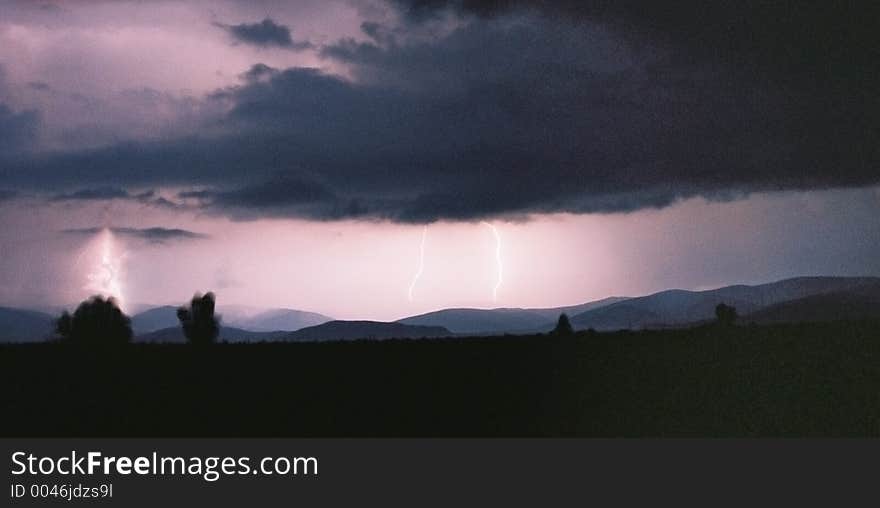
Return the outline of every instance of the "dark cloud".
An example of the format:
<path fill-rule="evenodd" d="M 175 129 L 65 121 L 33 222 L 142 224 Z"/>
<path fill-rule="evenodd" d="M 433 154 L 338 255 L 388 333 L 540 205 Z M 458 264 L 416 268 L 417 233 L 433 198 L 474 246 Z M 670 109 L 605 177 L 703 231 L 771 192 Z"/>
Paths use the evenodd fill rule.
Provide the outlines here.
<path fill-rule="evenodd" d="M 336 196 L 355 196 L 364 215 L 418 222 L 445 219 L 469 220 L 488 215 L 559 211 L 590 212 L 629 211 L 645 207 L 661 207 L 694 194 L 720 200 L 757 190 L 796 189 L 867 184 L 879 181 L 872 164 L 877 160 L 876 132 L 865 131 L 859 121 L 816 108 L 811 94 L 764 82 L 754 83 L 724 66 L 680 61 L 672 52 L 629 46 L 604 29 L 543 20 L 521 23 L 503 20 L 471 23 L 438 42 L 388 46 L 347 41 L 323 48 L 323 55 L 352 65 L 360 85 L 354 85 L 309 71 L 291 70 L 275 75 L 269 82 L 234 90 L 232 119 L 303 144 L 295 166 L 319 173 Z M 309 157 L 310 148 L 332 145 L 332 155 Z"/>
<path fill-rule="evenodd" d="M 370 211 L 363 207 L 357 200 L 341 198 L 327 187 L 314 181 L 286 175 L 272 178 L 262 183 L 223 190 L 211 190 L 185 191 L 178 194 L 178 198 L 199 200 L 199 206 L 242 219 L 248 219 L 260 217 L 301 217 L 317 220 L 329 220 L 351 218 L 361 218 L 370 215 Z M 372 215 L 376 215 L 379 211 L 374 209 Z"/>
<path fill-rule="evenodd" d="M 214 194 L 211 199 L 220 205 L 237 206 L 249 208 L 269 208 L 291 204 L 308 204 L 328 201 L 334 199 L 332 192 L 323 186 L 313 182 L 289 177 L 269 181 L 262 184 L 242 188 L 234 191 L 220 192 Z"/>
<path fill-rule="evenodd" d="M 33 81 L 27 83 L 28 88 L 39 91 L 51 91 L 52 87 L 48 83 L 37 81 Z"/>
<path fill-rule="evenodd" d="M 127 199 L 131 198 L 131 194 L 124 189 L 112 187 L 100 187 L 98 188 L 82 189 L 67 193 L 58 194 L 52 197 L 53 201 L 105 200 L 116 199 Z"/>
<path fill-rule="evenodd" d="M 72 192 L 55 194 L 49 200 L 59 202 L 94 201 L 123 200 L 138 202 L 144 204 L 160 207 L 181 208 L 183 205 L 171 201 L 161 196 L 154 190 L 149 190 L 137 192 L 131 192 L 119 187 L 108 187 L 85 188 L 79 189 Z"/>
<path fill-rule="evenodd" d="M 789 110 L 781 120 L 796 126 L 805 146 L 822 147 L 814 150 L 824 166 L 842 155 L 842 165 L 851 164 L 854 157 L 871 158 L 879 154 L 869 147 L 877 145 L 880 120 L 880 100 L 875 92 L 880 86 L 880 60 L 877 56 L 880 38 L 877 22 L 880 17 L 880 3 L 868 0 L 837 3 L 820 0 L 745 0 L 733 2 L 694 0 L 671 2 L 648 2 L 640 0 L 389 0 L 410 19 L 418 23 L 448 12 L 493 19 L 516 15 L 545 16 L 559 24 L 572 23 L 605 27 L 629 45 L 663 50 L 678 67 L 719 67 L 733 80 L 760 93 L 772 86 L 787 97 Z"/>
<path fill-rule="evenodd" d="M 0 151 L 20 151 L 29 148 L 34 144 L 38 130 L 40 118 L 39 114 L 35 110 L 15 111 L 5 104 L 0 103 Z"/>
<path fill-rule="evenodd" d="M 289 27 L 277 23 L 268 17 L 261 21 L 256 23 L 246 23 L 230 25 L 215 22 L 215 26 L 225 29 L 235 40 L 244 43 L 264 47 L 274 46 L 294 50 L 304 50 L 314 47 L 309 41 L 293 41 Z"/>
<path fill-rule="evenodd" d="M 210 238 L 206 235 L 182 229 L 157 227 L 145 228 L 115 227 L 109 229 L 115 234 L 121 236 L 145 241 L 149 243 L 158 244 L 162 244 L 173 241 L 197 240 Z M 66 229 L 61 232 L 65 234 L 88 236 L 95 235 L 108 228 L 91 227 L 93 228 L 88 228 Z"/>
<path fill-rule="evenodd" d="M 277 74 L 278 69 L 272 67 L 261 63 L 256 63 L 249 70 L 241 74 L 240 77 L 247 82 L 252 82 L 267 78 Z"/>
<path fill-rule="evenodd" d="M 240 85 L 219 90 L 209 97 L 229 111 L 213 128 L 221 134 L 147 143 L 130 143 L 0 165 L 0 175 L 8 186 L 64 190 L 88 185 L 133 188 L 172 186 L 198 189 L 180 194 L 180 199 L 214 212 L 241 218 L 288 216 L 318 219 L 358 218 L 414 222 L 465 220 L 546 212 L 622 212 L 665 205 L 696 195 L 722 201 L 754 191 L 872 185 L 880 182 L 880 116 L 874 94 L 865 94 L 854 74 L 842 71 L 836 81 L 815 76 L 795 80 L 803 64 L 783 58 L 775 71 L 744 63 L 763 50 L 781 56 L 783 49 L 759 48 L 706 36 L 710 49 L 699 48 L 700 36 L 676 36 L 674 28 L 686 21 L 659 16 L 653 29 L 646 17 L 613 4 L 600 14 L 521 3 L 483 8 L 462 1 L 452 6 L 475 13 L 451 31 L 425 36 L 417 22 L 391 29 L 374 23 L 363 25 L 369 41 L 344 40 L 322 47 L 321 56 L 349 69 L 353 80 L 330 76 L 313 69 L 275 69 L 260 63 L 246 72 Z M 726 10 L 733 33 L 742 30 L 742 16 Z M 794 37 L 791 60 L 812 46 Z M 694 8 L 714 27 L 721 18 L 703 8 Z M 420 37 L 397 38 L 403 29 Z M 767 21 L 755 20 L 754 30 L 762 30 Z M 437 9 L 435 1 L 418 9 Z M 856 61 L 864 49 L 853 48 Z"/>
<path fill-rule="evenodd" d="M 548 15 L 557 21 L 588 22 L 605 26 L 631 41 L 675 49 L 683 59 L 698 59 L 751 70 L 759 69 L 791 85 L 832 86 L 843 81 L 866 92 L 871 83 L 877 84 L 880 67 L 875 50 L 880 44 L 880 31 L 876 30 L 880 12 L 880 3 L 868 0 L 833 3 L 820 0 L 743 0 L 735 2 L 685 0 L 669 3 L 634 0 L 390 0 L 408 19 L 418 22 L 436 18 L 439 13 L 453 12 L 491 18 L 517 13 Z"/>
<path fill-rule="evenodd" d="M 0 189 L 0 203 L 11 200 L 17 197 L 18 197 L 18 193 L 14 191 Z"/>
<path fill-rule="evenodd" d="M 195 191 L 187 191 L 179 192 L 177 196 L 181 199 L 186 199 L 209 200 L 215 196 L 218 192 L 206 190 L 197 190 Z"/>

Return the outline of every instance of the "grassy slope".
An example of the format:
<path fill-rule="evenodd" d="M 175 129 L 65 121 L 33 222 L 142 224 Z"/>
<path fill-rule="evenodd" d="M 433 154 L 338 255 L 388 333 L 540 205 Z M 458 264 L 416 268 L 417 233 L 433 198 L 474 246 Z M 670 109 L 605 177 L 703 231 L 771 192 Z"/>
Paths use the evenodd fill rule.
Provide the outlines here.
<path fill-rule="evenodd" d="M 200 351 L 184 345 L 135 345 L 113 354 L 71 350 L 56 344 L 0 346 L 0 435 L 9 436 L 529 436 L 533 435 L 640 436 L 880 436 L 880 323 L 856 322 L 798 325 L 584 334 L 565 340 L 542 336 L 441 340 L 302 344 L 227 344 Z"/>

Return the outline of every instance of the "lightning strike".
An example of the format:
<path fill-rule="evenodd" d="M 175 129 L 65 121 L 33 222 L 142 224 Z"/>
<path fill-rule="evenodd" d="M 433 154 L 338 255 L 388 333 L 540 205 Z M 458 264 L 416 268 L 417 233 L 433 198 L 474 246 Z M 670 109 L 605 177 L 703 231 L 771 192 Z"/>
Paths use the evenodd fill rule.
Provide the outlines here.
<path fill-rule="evenodd" d="M 84 289 L 96 292 L 105 296 L 115 298 L 122 309 L 124 309 L 124 302 L 121 284 L 121 265 L 122 258 L 115 253 L 113 233 L 108 229 L 104 229 L 100 235 L 100 243 L 97 263 L 90 273 L 86 274 L 87 284 Z"/>
<path fill-rule="evenodd" d="M 480 224 L 482 224 L 490 228 L 494 234 L 496 245 L 495 253 L 497 269 L 497 278 L 496 283 L 493 289 L 493 302 L 497 302 L 498 291 L 503 281 L 503 267 L 501 253 L 501 238 L 498 229 L 493 225 L 484 221 Z"/>
<path fill-rule="evenodd" d="M 420 248 L 420 252 L 418 269 L 411 282 L 408 292 L 408 300 L 413 302 L 413 291 L 424 270 L 424 266 L 425 248 L 427 232 L 427 226 L 423 226 Z"/>

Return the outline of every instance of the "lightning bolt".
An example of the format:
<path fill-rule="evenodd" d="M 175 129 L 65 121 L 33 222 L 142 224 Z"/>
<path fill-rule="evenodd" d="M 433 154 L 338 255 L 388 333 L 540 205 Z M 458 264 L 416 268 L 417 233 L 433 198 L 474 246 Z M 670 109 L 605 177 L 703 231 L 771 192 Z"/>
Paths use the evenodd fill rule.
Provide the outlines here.
<path fill-rule="evenodd" d="M 85 288 L 90 291 L 96 291 L 106 296 L 111 296 L 115 298 L 119 304 L 120 308 L 124 308 L 122 287 L 120 278 L 121 270 L 121 258 L 115 254 L 114 247 L 114 238 L 113 234 L 110 230 L 105 228 L 100 234 L 100 251 L 97 264 L 92 272 L 86 275 L 88 282 Z"/>
<path fill-rule="evenodd" d="M 501 254 L 501 238 L 498 229 L 493 225 L 484 221 L 481 224 L 490 228 L 494 234 L 496 245 L 495 253 L 497 269 L 497 278 L 496 283 L 493 289 L 493 302 L 497 302 L 498 291 L 503 281 L 503 266 Z"/>
<path fill-rule="evenodd" d="M 413 292 L 416 284 L 420 278 L 424 270 L 424 266 L 425 248 L 427 232 L 427 226 L 424 226 L 422 232 L 418 270 L 415 274 L 409 287 L 408 296 L 409 301 L 413 301 Z"/>

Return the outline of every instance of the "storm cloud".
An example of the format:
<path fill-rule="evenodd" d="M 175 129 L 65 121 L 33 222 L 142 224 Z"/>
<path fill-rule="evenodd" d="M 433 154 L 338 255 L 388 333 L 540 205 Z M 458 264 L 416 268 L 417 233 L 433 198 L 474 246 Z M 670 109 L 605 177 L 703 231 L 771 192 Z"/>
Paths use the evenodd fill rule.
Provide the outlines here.
<path fill-rule="evenodd" d="M 199 136 L 151 142 L 134 142 L 8 162 L 0 174 L 12 186 L 51 189 L 74 200 L 73 186 L 184 187 L 180 202 L 236 218 L 295 217 L 319 220 L 361 219 L 424 223 L 440 220 L 473 220 L 554 212 L 623 212 L 667 206 L 692 195 L 727 201 L 756 191 L 863 186 L 880 182 L 880 107 L 871 92 L 879 75 L 863 44 L 877 37 L 856 25 L 828 46 L 807 38 L 816 8 L 790 5 L 785 12 L 751 3 L 715 10 L 690 2 L 662 13 L 646 4 L 646 14 L 629 3 L 550 4 L 542 2 L 395 2 L 407 21 L 398 26 L 364 23 L 364 37 L 326 43 L 318 53 L 326 62 L 347 68 L 347 77 L 309 68 L 278 69 L 261 62 L 244 72 L 240 84 L 217 90 L 203 100 L 226 108 Z M 225 26 L 241 42 L 280 46 L 294 44 L 288 29 L 267 18 L 262 23 Z M 853 12 L 829 12 L 830 20 L 816 35 L 829 38 Z M 459 16 L 446 31 L 428 27 L 439 11 Z"/>
<path fill-rule="evenodd" d="M 294 50 L 303 50 L 313 47 L 309 41 L 295 41 L 292 37 L 289 27 L 277 23 L 268 17 L 259 22 L 229 25 L 220 23 L 214 25 L 227 31 L 236 41 L 257 46 L 266 47 L 274 46 Z"/>
<path fill-rule="evenodd" d="M 110 187 L 100 187 L 96 188 L 75 190 L 74 192 L 58 194 L 52 197 L 52 201 L 78 201 L 120 199 L 129 199 L 133 196 L 125 189 Z"/>
<path fill-rule="evenodd" d="M 173 202 L 160 195 L 154 190 L 147 190 L 136 192 L 131 192 L 120 187 L 104 187 L 85 188 L 81 188 L 71 192 L 63 193 L 59 193 L 51 196 L 50 201 L 57 202 L 83 202 L 98 201 L 121 200 L 135 202 L 159 207 L 176 208 L 184 208 L 182 204 Z"/>
<path fill-rule="evenodd" d="M 7 105 L 0 102 L 0 150 L 9 151 L 17 151 L 29 148 L 33 143 L 38 131 L 40 117 L 37 111 L 33 110 L 14 111 Z"/>
<path fill-rule="evenodd" d="M 818 82 L 834 78 L 876 83 L 878 64 L 874 50 L 880 42 L 876 21 L 880 15 L 880 6 L 875 2 L 861 0 L 835 5 L 819 0 L 786 0 L 771 2 L 760 0 L 745 0 L 737 2 L 709 2 L 701 0 L 685 0 L 667 4 L 643 1 L 515 0 L 391 0 L 410 22 L 423 23 L 449 12 L 489 19 L 517 13 L 530 16 L 547 16 L 560 23 L 567 21 L 604 26 L 630 42 L 672 49 L 683 59 L 699 59 L 752 69 L 759 68 L 793 84 L 797 81 Z"/>
<path fill-rule="evenodd" d="M 109 230 L 116 235 L 144 241 L 154 244 L 163 244 L 174 241 L 187 241 L 205 239 L 210 238 L 206 235 L 183 229 L 158 227 L 144 228 L 118 227 L 108 228 Z M 100 233 L 106 228 L 94 227 L 89 228 L 79 228 L 62 230 L 62 233 L 71 235 L 92 236 Z"/>

